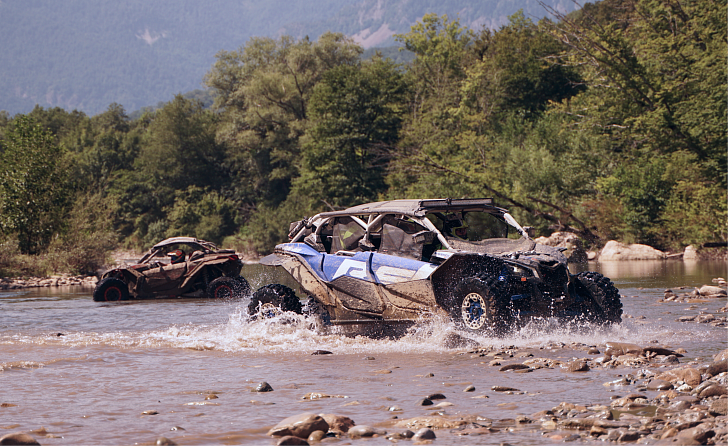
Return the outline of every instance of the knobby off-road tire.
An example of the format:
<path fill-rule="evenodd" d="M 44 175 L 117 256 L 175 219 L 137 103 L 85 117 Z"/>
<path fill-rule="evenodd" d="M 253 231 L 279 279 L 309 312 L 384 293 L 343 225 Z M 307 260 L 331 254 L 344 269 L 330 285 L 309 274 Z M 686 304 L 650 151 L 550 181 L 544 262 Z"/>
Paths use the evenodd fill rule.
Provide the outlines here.
<path fill-rule="evenodd" d="M 330 315 L 323 304 L 317 299 L 313 297 L 309 296 L 309 297 L 302 309 L 302 314 L 308 318 L 322 325 L 331 325 L 331 320 Z"/>
<path fill-rule="evenodd" d="M 211 299 L 222 299 L 241 298 L 246 296 L 250 293 L 250 288 L 246 280 L 242 276 L 234 277 L 229 277 L 223 276 L 215 279 L 208 284 L 206 291 L 206 296 Z"/>
<path fill-rule="evenodd" d="M 298 314 L 302 314 L 302 309 L 301 304 L 294 291 L 290 288 L 280 284 L 270 284 L 262 287 L 253 293 L 248 309 L 248 314 L 255 318 L 259 314 L 263 317 L 273 317 L 283 312 L 294 312 Z"/>
<path fill-rule="evenodd" d="M 588 314 L 585 314 L 586 319 L 597 323 L 616 324 L 621 323 L 622 309 L 622 305 L 619 292 L 610 279 L 599 273 L 593 272 L 581 272 L 575 278 L 588 293 Z"/>
<path fill-rule="evenodd" d="M 108 277 L 99 281 L 93 293 L 93 300 L 101 302 L 106 301 L 124 301 L 130 298 L 127 284 L 118 278 Z"/>
<path fill-rule="evenodd" d="M 470 331 L 498 336 L 505 334 L 511 330 L 512 318 L 510 314 L 509 301 L 498 282 L 491 277 L 471 277 L 461 281 L 453 292 L 452 306 L 449 310 L 452 318 L 458 326 Z"/>

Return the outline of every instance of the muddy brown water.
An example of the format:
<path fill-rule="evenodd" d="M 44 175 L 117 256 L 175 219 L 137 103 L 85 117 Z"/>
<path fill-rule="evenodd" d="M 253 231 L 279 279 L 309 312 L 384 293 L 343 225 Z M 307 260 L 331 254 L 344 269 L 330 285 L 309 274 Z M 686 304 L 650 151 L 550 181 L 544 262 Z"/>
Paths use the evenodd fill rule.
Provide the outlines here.
<path fill-rule="evenodd" d="M 585 373 L 569 373 L 561 369 L 540 369 L 530 373 L 501 372 L 487 363 L 494 358 L 470 353 L 475 347 L 451 347 L 449 340 L 457 331 L 447 320 L 419 324 L 404 337 L 395 340 L 316 333 L 303 319 L 249 321 L 245 313 L 246 302 L 227 302 L 192 299 L 98 303 L 91 301 L 91 290 L 75 288 L 42 288 L 0 292 L 0 434 L 29 430 L 42 445 L 127 444 L 154 444 L 161 435 L 181 445 L 275 444 L 265 433 L 284 418 L 304 412 L 333 413 L 392 432 L 404 430 L 393 426 L 392 416 L 404 419 L 436 413 L 480 416 L 504 427 L 497 433 L 476 437 L 459 437 L 440 429 L 433 444 L 516 444 L 533 445 L 552 442 L 536 424 L 516 429 L 509 420 L 554 407 L 563 402 L 587 405 L 609 404 L 610 398 L 630 391 L 602 385 L 636 369 L 594 369 Z M 622 294 L 626 317 L 621 325 L 606 329 L 591 327 L 567 328 L 551 321 L 533 324 L 504 339 L 473 337 L 481 348 L 512 349 L 516 357 L 503 359 L 502 364 L 522 362 L 527 354 L 563 360 L 589 356 L 571 343 L 602 346 L 609 340 L 646 345 L 656 340 L 660 345 L 688 350 L 681 362 L 709 362 L 712 355 L 728 347 L 727 329 L 704 324 L 675 322 L 679 316 L 714 311 L 726 304 L 724 299 L 698 303 L 657 303 L 666 288 L 702 286 L 715 277 L 726 277 L 726 262 L 649 262 L 645 261 L 588 265 L 613 279 Z M 260 265 L 246 265 L 243 272 L 254 287 L 286 279 Z M 417 406 L 416 402 L 430 393 L 443 393 L 451 406 L 437 408 Z M 392 444 L 381 437 L 365 440 L 346 440 L 342 443 L 374 445 Z M 493 385 L 515 387 L 523 393 L 507 394 L 490 391 Z M 251 392 L 261 380 L 269 382 L 275 391 L 266 393 Z M 313 391 L 337 397 L 314 400 L 301 399 Z M 330 350 L 332 355 L 310 355 L 317 350 Z M 475 392 L 462 392 L 472 384 Z"/>

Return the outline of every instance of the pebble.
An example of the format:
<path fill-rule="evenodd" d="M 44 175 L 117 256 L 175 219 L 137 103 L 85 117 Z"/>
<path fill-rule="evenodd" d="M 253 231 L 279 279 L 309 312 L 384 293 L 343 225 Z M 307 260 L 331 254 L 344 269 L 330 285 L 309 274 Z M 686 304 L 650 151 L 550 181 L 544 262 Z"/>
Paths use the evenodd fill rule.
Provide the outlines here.
<path fill-rule="evenodd" d="M 254 390 L 256 392 L 262 393 L 263 392 L 272 392 L 273 390 L 272 386 L 267 382 L 263 381 L 264 382 L 259 383 Z"/>
<path fill-rule="evenodd" d="M 311 413 L 303 413 L 301 414 L 292 416 L 285 419 L 280 422 L 274 427 L 268 431 L 267 435 L 277 437 L 293 436 L 302 439 L 308 438 L 311 433 L 318 430 L 329 431 L 329 425 L 322 416 Z"/>
<path fill-rule="evenodd" d="M 477 389 L 472 385 L 469 385 L 462 391 L 465 392 L 473 392 Z"/>
<path fill-rule="evenodd" d="M 157 415 L 158 413 L 158 411 L 154 410 L 147 410 L 143 412 L 142 411 L 142 415 Z"/>
<path fill-rule="evenodd" d="M 427 398 L 431 400 L 435 400 L 446 399 L 446 397 L 444 394 L 440 393 L 434 393 L 429 395 L 425 398 Z"/>
<path fill-rule="evenodd" d="M 162 436 L 163 437 L 158 437 L 156 441 L 156 446 L 175 446 L 178 444 L 173 441 L 167 438 Z"/>
<path fill-rule="evenodd" d="M 310 354 L 313 355 L 330 355 L 334 354 L 330 351 L 324 350 L 317 350 Z"/>
<path fill-rule="evenodd" d="M 370 426 L 366 425 L 357 425 L 348 430 L 348 434 L 349 438 L 354 439 L 362 438 L 371 437 L 375 435 L 386 435 L 386 431 L 374 428 Z"/>
<path fill-rule="evenodd" d="M 428 398 L 424 398 L 422 399 L 417 401 L 416 405 L 419 406 L 430 406 L 434 404 L 432 400 Z"/>
<path fill-rule="evenodd" d="M 435 433 L 432 429 L 428 428 L 420 428 L 412 437 L 412 441 L 415 442 L 423 440 L 431 440 L 437 438 Z"/>

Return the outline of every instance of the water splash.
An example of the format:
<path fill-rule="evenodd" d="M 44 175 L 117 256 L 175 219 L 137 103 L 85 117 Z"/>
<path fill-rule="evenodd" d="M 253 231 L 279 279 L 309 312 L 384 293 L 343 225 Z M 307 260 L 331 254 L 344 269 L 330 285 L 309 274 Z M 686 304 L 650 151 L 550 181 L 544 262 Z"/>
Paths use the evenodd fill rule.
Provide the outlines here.
<path fill-rule="evenodd" d="M 11 341 L 0 339 L 0 343 L 25 343 L 73 346 L 108 345 L 123 348 L 172 348 L 260 354 L 309 353 L 318 350 L 326 350 L 336 354 L 419 353 L 450 352 L 454 349 L 466 349 L 513 346 L 520 348 L 540 348 L 571 344 L 602 345 L 610 341 L 644 344 L 658 340 L 661 344 L 678 343 L 687 336 L 702 336 L 694 331 L 682 331 L 655 323 L 640 325 L 638 321 L 628 320 L 615 326 L 600 326 L 583 323 L 565 323 L 550 319 L 530 321 L 503 338 L 490 337 L 461 330 L 448 319 L 443 317 L 424 320 L 416 324 L 398 338 L 375 338 L 359 335 L 346 335 L 336 328 L 322 331 L 311 319 L 291 313 L 286 313 L 267 319 L 250 319 L 243 305 L 231 306 L 227 321 L 216 324 L 195 324 L 171 325 L 162 329 L 128 332 L 91 333 L 86 332 L 68 333 L 64 337 L 42 336 L 14 336 Z"/>

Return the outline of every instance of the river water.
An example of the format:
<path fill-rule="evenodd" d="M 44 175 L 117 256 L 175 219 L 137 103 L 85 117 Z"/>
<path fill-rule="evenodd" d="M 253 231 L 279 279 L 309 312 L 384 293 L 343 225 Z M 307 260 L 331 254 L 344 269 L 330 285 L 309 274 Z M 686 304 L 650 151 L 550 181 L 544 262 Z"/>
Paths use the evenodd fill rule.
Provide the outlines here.
<path fill-rule="evenodd" d="M 679 316 L 715 311 L 725 305 L 725 299 L 696 303 L 658 303 L 666 288 L 687 287 L 682 293 L 711 282 L 713 277 L 726 277 L 726 262 L 643 262 L 595 263 L 588 266 L 612 278 L 622 294 L 625 314 L 624 323 L 608 329 L 589 327 L 573 330 L 549 322 L 527 327 L 505 339 L 474 338 L 475 347 L 454 347 L 451 341 L 456 331 L 448 321 L 422 323 L 402 338 L 394 340 L 317 333 L 302 319 L 250 321 L 245 314 L 246 301 L 230 302 L 191 299 L 98 303 L 91 300 L 92 289 L 68 288 L 27 289 L 0 292 L 0 434 L 28 430 L 42 445 L 127 444 L 154 444 L 162 435 L 180 445 L 275 444 L 265 433 L 282 419 L 305 412 L 337 414 L 393 433 L 404 429 L 392 426 L 399 420 L 441 412 L 453 416 L 475 416 L 493 421 L 499 432 L 477 437 L 461 437 L 440 429 L 434 444 L 542 444 L 549 441 L 536 426 L 515 429 L 508 420 L 554 407 L 563 401 L 587 405 L 608 404 L 615 390 L 602 384 L 633 369 L 594 369 L 586 373 L 569 373 L 558 368 L 519 374 L 502 372 L 488 364 L 493 358 L 472 353 L 477 349 L 492 347 L 506 351 L 504 363 L 524 361 L 526 355 L 563 360 L 589 356 L 574 343 L 603 347 L 608 340 L 686 349 L 682 362 L 709 362 L 712 355 L 728 347 L 727 329 L 706 324 L 675 322 Z M 246 265 L 243 272 L 254 287 L 288 279 L 259 265 Z M 431 393 L 442 393 L 452 405 L 435 409 L 416 405 L 417 401 Z M 391 445 L 383 436 L 366 440 L 343 440 L 342 444 Z M 490 391 L 493 385 L 510 386 L 524 391 L 509 395 Z M 262 381 L 269 382 L 275 391 L 259 394 L 252 390 Z M 310 400 L 302 398 L 313 391 L 335 397 Z M 317 350 L 328 350 L 332 355 L 311 355 Z M 472 384 L 475 392 L 462 392 Z"/>

